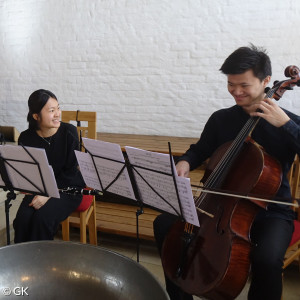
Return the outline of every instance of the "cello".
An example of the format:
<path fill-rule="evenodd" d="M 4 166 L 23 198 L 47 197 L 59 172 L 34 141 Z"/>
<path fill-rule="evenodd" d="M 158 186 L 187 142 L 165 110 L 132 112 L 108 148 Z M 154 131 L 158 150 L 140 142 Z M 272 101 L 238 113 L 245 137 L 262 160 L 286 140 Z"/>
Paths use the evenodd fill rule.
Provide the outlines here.
<path fill-rule="evenodd" d="M 251 248 L 250 229 L 256 214 L 267 206 L 266 202 L 258 201 L 255 196 L 267 199 L 271 199 L 279 189 L 282 177 L 281 167 L 278 161 L 265 152 L 263 148 L 251 139 L 251 133 L 259 121 L 260 117 L 250 117 L 234 141 L 226 143 L 218 148 L 210 158 L 202 180 L 204 191 L 196 198 L 195 203 L 198 213 L 200 228 L 180 220 L 175 222 L 166 236 L 163 245 L 161 253 L 162 263 L 166 276 L 188 294 L 200 296 L 215 300 L 233 299 L 237 297 L 246 283 L 250 270 L 250 263 L 249 256 Z M 273 87 L 266 92 L 266 98 L 280 99 L 286 90 L 291 90 L 295 86 L 300 86 L 300 69 L 295 66 L 290 66 L 285 69 L 285 76 L 292 78 L 284 81 L 275 81 Z M 224 190 L 236 194 L 227 196 L 217 194 L 205 193 L 205 191 Z M 240 198 L 247 195 L 248 199 Z"/>

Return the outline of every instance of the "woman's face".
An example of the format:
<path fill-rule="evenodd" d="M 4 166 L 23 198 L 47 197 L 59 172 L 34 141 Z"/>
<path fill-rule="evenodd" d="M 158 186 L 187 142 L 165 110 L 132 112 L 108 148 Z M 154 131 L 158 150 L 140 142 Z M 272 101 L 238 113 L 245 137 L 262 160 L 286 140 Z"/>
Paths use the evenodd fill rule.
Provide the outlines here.
<path fill-rule="evenodd" d="M 34 114 L 33 117 L 37 120 L 39 124 L 39 128 L 42 130 L 44 129 L 59 128 L 60 124 L 60 121 L 61 113 L 58 101 L 55 99 L 50 97 L 47 102 L 42 109 L 40 113 L 41 114 Z"/>

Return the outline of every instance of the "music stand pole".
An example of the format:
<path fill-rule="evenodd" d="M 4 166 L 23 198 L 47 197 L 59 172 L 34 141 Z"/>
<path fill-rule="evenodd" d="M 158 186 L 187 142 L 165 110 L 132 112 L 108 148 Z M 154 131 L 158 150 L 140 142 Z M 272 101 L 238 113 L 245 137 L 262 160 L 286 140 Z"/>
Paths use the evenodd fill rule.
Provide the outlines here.
<path fill-rule="evenodd" d="M 6 229 L 7 245 L 10 245 L 10 230 L 9 213 L 10 207 L 12 206 L 11 201 L 16 199 L 16 193 L 12 190 L 11 190 L 7 193 L 6 197 L 8 198 L 5 201 L 5 206 L 6 224 Z"/>
<path fill-rule="evenodd" d="M 172 157 L 171 146 L 170 142 L 168 142 L 169 153 L 170 161 L 172 176 L 176 193 L 177 198 L 180 210 L 181 217 L 183 221 L 185 221 L 183 215 L 182 205 L 180 199 L 177 185 L 175 176 L 177 175 L 175 175 L 176 169 L 175 171 L 173 165 L 172 161 Z"/>
<path fill-rule="evenodd" d="M 127 168 L 131 181 L 133 189 L 138 205 L 139 205 L 139 209 L 137 209 L 136 214 L 136 236 L 137 242 L 136 246 L 137 252 L 137 262 L 139 262 L 140 243 L 139 230 L 139 216 L 144 213 L 143 208 L 143 202 L 141 199 L 140 195 L 135 178 L 133 172 L 133 168 L 128 159 L 128 157 L 125 158 Z"/>

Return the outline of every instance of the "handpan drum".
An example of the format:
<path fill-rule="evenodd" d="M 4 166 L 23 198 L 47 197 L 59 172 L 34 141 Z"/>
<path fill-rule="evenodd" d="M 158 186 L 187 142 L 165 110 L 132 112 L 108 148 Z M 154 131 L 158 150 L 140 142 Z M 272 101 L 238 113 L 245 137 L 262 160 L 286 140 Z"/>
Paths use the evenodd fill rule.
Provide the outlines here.
<path fill-rule="evenodd" d="M 16 299 L 11 296 L 29 296 L 29 299 L 100 299 L 116 300 L 114 299 L 162 300 L 166 300 L 170 298 L 160 284 L 149 271 L 139 264 L 132 260 L 114 252 L 99 247 L 70 242 L 50 241 L 40 241 L 17 244 L 0 248 L 0 299 Z"/>

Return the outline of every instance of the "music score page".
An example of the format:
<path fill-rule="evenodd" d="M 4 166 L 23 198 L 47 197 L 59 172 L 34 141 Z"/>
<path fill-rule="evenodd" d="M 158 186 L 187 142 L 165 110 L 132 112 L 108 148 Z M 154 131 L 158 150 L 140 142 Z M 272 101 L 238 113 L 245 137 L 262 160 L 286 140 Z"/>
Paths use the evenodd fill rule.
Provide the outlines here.
<path fill-rule="evenodd" d="M 180 215 L 180 209 L 176 192 L 171 166 L 170 156 L 167 154 L 152 152 L 136 148 L 126 146 L 125 148 L 130 164 L 134 166 L 134 175 L 142 202 L 156 208 L 176 215 Z M 183 215 L 185 221 L 199 227 L 199 222 L 193 197 L 189 178 L 184 178 L 177 175 L 174 162 L 172 157 L 172 164 L 174 169 L 176 182 Z"/>
<path fill-rule="evenodd" d="M 88 187 L 102 191 L 107 188 L 109 184 L 113 181 L 121 170 L 125 163 L 124 157 L 120 145 L 86 138 L 83 138 L 84 147 L 93 155 L 94 159 L 95 165 L 90 154 L 78 151 L 75 152 L 80 169 L 86 184 Z M 135 200 L 135 196 L 129 176 L 127 168 L 125 168 L 117 179 L 107 190 L 109 192 Z M 98 179 L 97 170 L 99 175 Z M 101 181 L 100 185 L 99 177 Z"/>

